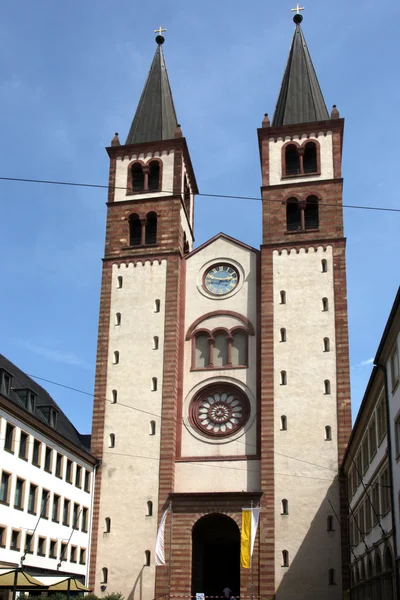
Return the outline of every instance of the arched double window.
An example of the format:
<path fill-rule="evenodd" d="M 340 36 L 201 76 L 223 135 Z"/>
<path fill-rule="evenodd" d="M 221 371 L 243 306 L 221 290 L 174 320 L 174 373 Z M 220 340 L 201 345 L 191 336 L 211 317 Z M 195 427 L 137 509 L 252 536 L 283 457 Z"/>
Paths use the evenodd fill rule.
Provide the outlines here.
<path fill-rule="evenodd" d="M 193 368 L 221 368 L 243 366 L 247 366 L 248 362 L 248 335 L 246 331 L 242 329 L 236 329 L 229 331 L 223 329 L 210 332 L 202 330 L 196 334 L 194 338 L 193 359 Z"/>
<path fill-rule="evenodd" d="M 140 162 L 134 162 L 129 169 L 128 177 L 127 194 L 146 192 L 160 191 L 161 187 L 160 180 L 161 182 L 161 173 L 160 162 L 157 160 L 153 160 L 145 166 Z"/>
<path fill-rule="evenodd" d="M 154 212 L 149 212 L 145 219 L 141 219 L 138 214 L 134 213 L 129 216 L 129 245 L 134 246 L 149 245 L 157 243 L 157 214 Z"/>
<path fill-rule="evenodd" d="M 314 194 L 307 197 L 306 201 L 300 201 L 294 197 L 288 199 L 286 203 L 286 213 L 287 231 L 304 231 L 316 229 L 319 227 L 319 206 L 318 199 Z"/>
<path fill-rule="evenodd" d="M 314 174 L 318 173 L 318 152 L 317 143 L 310 141 L 300 147 L 295 144 L 289 144 L 285 147 L 284 170 L 284 175 L 287 176 Z"/>

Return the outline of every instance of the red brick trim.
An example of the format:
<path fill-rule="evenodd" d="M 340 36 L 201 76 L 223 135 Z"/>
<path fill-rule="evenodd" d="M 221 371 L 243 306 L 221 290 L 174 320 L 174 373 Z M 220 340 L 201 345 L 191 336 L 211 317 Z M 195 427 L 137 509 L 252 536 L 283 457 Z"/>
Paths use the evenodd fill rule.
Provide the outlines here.
<path fill-rule="evenodd" d="M 222 327 L 217 327 L 211 331 L 207 329 L 203 328 L 198 329 L 192 332 L 191 339 L 192 343 L 191 358 L 191 371 L 202 371 L 228 369 L 244 368 L 248 368 L 248 339 L 249 331 L 247 327 L 239 326 L 234 326 L 233 328 L 229 329 Z M 221 366 L 214 366 L 213 361 L 213 355 L 215 336 L 219 332 L 225 332 L 228 342 L 228 364 Z M 246 364 L 242 365 L 235 365 L 231 364 L 231 357 L 233 337 L 236 332 L 243 332 L 246 336 Z M 196 339 L 200 334 L 207 335 L 210 346 L 209 355 L 209 364 L 205 367 L 196 367 Z"/>
<path fill-rule="evenodd" d="M 308 135 L 307 139 L 299 141 L 295 140 L 291 140 L 287 142 L 282 146 L 281 153 L 282 179 L 291 178 L 321 176 L 321 153 L 320 144 L 318 140 L 314 138 L 310 138 Z M 316 144 L 317 160 L 317 170 L 313 172 L 309 173 L 305 173 L 303 169 L 303 156 L 306 144 L 311 143 L 309 142 Z M 297 146 L 299 156 L 300 174 L 286 174 L 286 150 L 288 146 Z"/>
<path fill-rule="evenodd" d="M 205 320 L 212 317 L 217 316 L 229 316 L 234 317 L 241 321 L 244 324 L 248 331 L 249 335 L 255 335 L 255 330 L 249 319 L 238 312 L 226 310 L 217 310 L 205 314 L 198 318 L 191 324 L 186 333 L 185 339 L 186 341 L 190 340 L 198 325 Z"/>

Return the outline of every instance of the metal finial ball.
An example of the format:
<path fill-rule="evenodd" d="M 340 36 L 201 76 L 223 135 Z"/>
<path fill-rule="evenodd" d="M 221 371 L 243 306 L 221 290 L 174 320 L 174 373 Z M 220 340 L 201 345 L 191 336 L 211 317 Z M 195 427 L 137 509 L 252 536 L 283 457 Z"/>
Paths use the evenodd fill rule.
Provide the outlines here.
<path fill-rule="evenodd" d="M 160 35 L 158 35 L 155 39 L 156 43 L 159 45 L 160 45 L 164 44 L 165 40 L 164 36 Z"/>
<path fill-rule="evenodd" d="M 296 25 L 300 25 L 303 20 L 303 16 L 300 14 L 296 14 L 295 16 L 294 14 L 293 20 Z"/>

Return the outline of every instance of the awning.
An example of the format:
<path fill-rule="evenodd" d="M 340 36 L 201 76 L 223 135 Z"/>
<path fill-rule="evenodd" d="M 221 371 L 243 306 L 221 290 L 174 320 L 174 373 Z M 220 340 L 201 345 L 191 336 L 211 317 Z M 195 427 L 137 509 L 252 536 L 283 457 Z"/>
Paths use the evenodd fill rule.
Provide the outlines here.
<path fill-rule="evenodd" d="M 16 569 L 0 569 L 0 588 L 13 588 L 15 584 L 15 574 L 18 570 L 17 579 L 17 589 L 22 590 L 37 587 L 43 588 L 43 584 L 37 579 L 33 577 L 24 571 Z"/>
<path fill-rule="evenodd" d="M 68 591 L 68 589 L 71 591 L 79 591 L 88 592 L 89 590 L 86 586 L 82 584 L 79 580 L 73 577 L 57 576 L 59 577 L 47 576 L 38 576 L 36 579 L 40 582 L 39 585 L 47 587 L 49 591 Z"/>

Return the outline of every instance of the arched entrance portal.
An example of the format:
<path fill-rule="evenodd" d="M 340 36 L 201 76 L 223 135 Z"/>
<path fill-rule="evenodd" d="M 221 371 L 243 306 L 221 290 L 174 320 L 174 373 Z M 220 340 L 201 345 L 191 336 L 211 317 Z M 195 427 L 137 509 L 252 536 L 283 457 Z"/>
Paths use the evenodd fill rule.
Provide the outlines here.
<path fill-rule="evenodd" d="M 211 514 L 203 517 L 194 525 L 192 533 L 192 595 L 198 592 L 203 592 L 207 596 L 222 596 L 224 587 L 229 587 L 235 595 L 240 595 L 240 532 L 236 523 L 228 516 L 221 514 Z"/>

